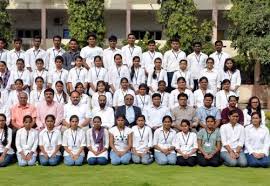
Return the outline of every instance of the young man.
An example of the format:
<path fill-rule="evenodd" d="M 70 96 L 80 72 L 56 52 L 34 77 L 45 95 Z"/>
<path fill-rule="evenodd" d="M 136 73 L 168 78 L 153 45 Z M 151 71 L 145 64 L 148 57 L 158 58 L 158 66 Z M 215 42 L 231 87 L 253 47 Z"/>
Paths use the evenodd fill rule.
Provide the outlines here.
<path fill-rule="evenodd" d="M 194 52 L 188 55 L 187 58 L 188 64 L 188 68 L 191 73 L 192 78 L 194 82 L 194 87 L 193 89 L 194 91 L 198 89 L 198 81 L 200 74 L 201 70 L 203 70 L 206 66 L 206 61 L 208 57 L 207 55 L 201 52 L 202 45 L 201 42 L 194 42 L 193 44 L 193 48 Z"/>
<path fill-rule="evenodd" d="M 116 48 L 117 42 L 117 37 L 113 35 L 111 35 L 108 39 L 109 43 L 109 47 L 103 51 L 103 62 L 104 68 L 107 68 L 105 69 L 110 70 L 112 66 L 115 66 L 114 57 L 115 54 L 119 54 L 123 55 L 120 53 L 122 53 L 120 49 Z"/>
<path fill-rule="evenodd" d="M 71 38 L 69 42 L 69 51 L 66 51 L 62 56 L 64 60 L 63 67 L 64 69 L 69 70 L 75 66 L 75 58 L 80 55 L 80 51 L 78 49 L 78 42 L 75 38 Z"/>
<path fill-rule="evenodd" d="M 178 38 L 175 38 L 171 39 L 171 47 L 172 49 L 166 52 L 165 52 L 164 56 L 163 65 L 164 70 L 168 71 L 167 72 L 168 80 L 168 91 L 170 92 L 173 90 L 171 86 L 171 83 L 173 75 L 175 71 L 179 70 L 179 64 L 180 60 L 185 59 L 186 59 L 186 55 L 185 52 L 181 51 L 180 48 L 180 42 Z"/>
<path fill-rule="evenodd" d="M 230 55 L 225 52 L 222 51 L 223 46 L 223 42 L 220 40 L 219 40 L 215 42 L 215 46 L 216 52 L 212 53 L 209 57 L 212 57 L 214 59 L 215 63 L 214 68 L 219 71 L 222 71 L 224 67 L 225 60 L 228 58 L 230 58 Z"/>
<path fill-rule="evenodd" d="M 0 38 L 0 61 L 3 61 L 7 63 L 7 56 L 8 50 L 5 49 L 6 44 L 6 40 L 4 38 Z"/>
<path fill-rule="evenodd" d="M 140 47 L 136 45 L 135 44 L 136 38 L 134 34 L 133 33 L 129 33 L 131 34 L 128 34 L 128 36 L 127 40 L 128 44 L 122 47 L 123 61 L 123 63 L 129 67 L 129 69 L 132 65 L 133 57 L 136 56 L 140 57 L 141 60 L 142 55 L 142 51 L 141 47 Z"/>
<path fill-rule="evenodd" d="M 13 44 L 14 42 L 14 49 L 10 50 L 7 54 L 7 65 L 8 69 L 16 69 L 16 63 L 17 59 L 21 58 L 21 59 L 25 60 L 25 51 L 22 50 L 22 39 L 20 38 L 15 38 Z"/>
<path fill-rule="evenodd" d="M 47 50 L 47 57 L 48 69 L 49 71 L 53 71 L 55 68 L 55 61 L 54 63 L 56 56 L 62 56 L 65 52 L 66 51 L 62 48 L 61 47 L 61 40 L 62 40 L 61 36 L 57 35 L 53 37 L 53 47 L 52 47 L 48 49 Z"/>
<path fill-rule="evenodd" d="M 94 67 L 94 58 L 95 56 L 99 56 L 103 57 L 103 49 L 97 46 L 96 45 L 96 40 L 97 38 L 95 33 L 90 33 L 87 38 L 88 44 L 88 46 L 82 48 L 80 55 L 83 59 L 83 64 L 86 69 L 89 70 L 89 68 Z"/>
<path fill-rule="evenodd" d="M 148 40 L 148 51 L 147 51 L 142 54 L 142 58 L 141 60 L 142 68 L 143 66 L 148 74 L 149 72 L 150 71 L 154 68 L 154 60 L 157 58 L 161 58 L 162 60 L 163 56 L 160 52 L 157 52 L 156 49 L 156 42 L 154 40 L 150 40 L 149 42 Z"/>
<path fill-rule="evenodd" d="M 40 59 L 39 58 L 43 59 L 44 63 L 44 67 L 47 69 L 48 68 L 48 64 L 46 60 L 46 51 L 40 48 L 41 42 L 41 37 L 39 36 L 35 36 L 33 39 L 33 47 L 29 49 L 25 52 L 25 63 L 27 69 L 31 72 L 37 69 L 36 64 L 36 59 Z"/>

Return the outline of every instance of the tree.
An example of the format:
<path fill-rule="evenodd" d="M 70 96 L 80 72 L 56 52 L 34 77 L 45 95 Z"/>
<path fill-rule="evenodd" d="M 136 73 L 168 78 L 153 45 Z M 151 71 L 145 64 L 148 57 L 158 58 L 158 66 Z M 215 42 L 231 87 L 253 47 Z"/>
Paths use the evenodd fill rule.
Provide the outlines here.
<path fill-rule="evenodd" d="M 68 0 L 68 8 L 69 22 L 68 20 L 70 32 L 72 37 L 76 38 L 79 42 L 81 47 L 85 45 L 87 40 L 87 35 L 92 32 L 96 33 L 97 37 L 97 43 L 102 46 L 105 35 L 104 11 L 104 0 Z"/>
<path fill-rule="evenodd" d="M 247 60 L 246 62 L 248 66 L 255 65 L 254 76 L 255 80 L 254 83 L 257 84 L 261 80 L 260 76 L 261 72 L 260 67 L 261 64 L 270 64 L 270 8 L 270 0 L 232 0 L 233 6 L 229 12 L 228 11 L 227 17 L 231 24 L 228 30 L 229 36 L 232 41 L 232 46 L 237 49 L 239 54 L 245 57 Z"/>
<path fill-rule="evenodd" d="M 182 49 L 189 54 L 192 50 L 192 43 L 195 41 L 200 41 L 204 44 L 210 45 L 208 44 L 211 42 L 213 21 L 204 20 L 200 25 L 197 16 L 197 10 L 193 0 L 167 0 L 162 2 L 160 10 L 158 12 L 158 20 L 164 27 L 164 32 L 167 37 L 170 38 L 177 36 L 179 37 L 182 44 Z"/>
<path fill-rule="evenodd" d="M 0 36 L 1 38 L 5 38 L 7 42 L 7 43 L 11 42 L 11 41 L 13 34 L 11 27 L 11 19 L 6 9 L 6 8 L 8 5 L 8 1 L 0 1 Z"/>

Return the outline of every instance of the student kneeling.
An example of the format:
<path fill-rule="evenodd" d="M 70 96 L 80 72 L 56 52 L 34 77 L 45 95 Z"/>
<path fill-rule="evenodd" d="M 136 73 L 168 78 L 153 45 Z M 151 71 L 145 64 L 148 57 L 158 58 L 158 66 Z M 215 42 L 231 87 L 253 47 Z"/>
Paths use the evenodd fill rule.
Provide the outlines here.
<path fill-rule="evenodd" d="M 176 134 L 176 137 L 173 143 L 176 149 L 177 155 L 177 159 L 176 163 L 177 165 L 186 166 L 195 166 L 197 162 L 196 153 L 198 147 L 197 142 L 197 138 L 196 133 L 192 132 L 190 132 L 190 122 L 187 120 L 183 119 L 181 122 L 180 126 L 182 131 Z"/>
<path fill-rule="evenodd" d="M 102 123 L 101 119 L 99 116 L 95 116 L 93 119 L 93 128 L 92 128 L 88 130 L 86 135 L 87 137 L 87 146 L 89 151 L 88 152 L 87 160 L 89 165 L 93 165 L 97 164 L 102 165 L 106 165 L 108 162 L 108 156 L 109 138 L 109 134 L 107 130 L 103 127 L 101 127 Z"/>

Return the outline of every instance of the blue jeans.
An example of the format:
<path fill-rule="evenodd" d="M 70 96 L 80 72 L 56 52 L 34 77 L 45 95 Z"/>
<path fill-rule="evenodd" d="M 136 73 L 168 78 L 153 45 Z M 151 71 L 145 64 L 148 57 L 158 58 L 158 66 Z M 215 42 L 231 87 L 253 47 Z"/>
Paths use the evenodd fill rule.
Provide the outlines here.
<path fill-rule="evenodd" d="M 64 164 L 70 166 L 75 166 L 73 165 L 77 166 L 81 166 L 83 162 L 84 158 L 85 157 L 81 155 L 77 158 L 79 159 L 74 160 L 70 157 L 72 156 L 64 156 Z"/>
<path fill-rule="evenodd" d="M 127 152 L 127 153 L 120 157 L 113 151 L 111 151 L 110 154 L 111 164 L 114 165 L 118 165 L 122 164 L 126 165 L 129 164 L 129 163 L 131 159 L 131 152 Z"/>
<path fill-rule="evenodd" d="M 3 161 L 1 162 L 0 163 L 0 167 L 4 167 L 8 165 L 12 162 L 13 158 L 14 155 L 12 154 L 6 154 L 6 155 Z M 1 152 L 0 157 L 2 154 Z"/>
<path fill-rule="evenodd" d="M 252 154 L 246 154 L 247 161 L 249 166 L 252 167 L 262 167 L 266 168 L 270 165 L 270 161 L 269 156 L 264 156 L 263 158 L 259 159 L 255 158 Z"/>
<path fill-rule="evenodd" d="M 54 166 L 59 164 L 61 159 L 61 156 L 57 156 L 46 159 L 45 156 L 41 155 L 39 157 L 40 164 L 43 166 Z"/>
<path fill-rule="evenodd" d="M 139 164 L 141 163 L 145 165 L 151 164 L 153 161 L 153 159 L 149 153 L 146 154 L 145 153 L 143 157 L 140 157 L 134 154 L 132 154 L 132 160 L 135 164 Z"/>
<path fill-rule="evenodd" d="M 97 165 L 95 164 L 102 165 L 106 165 L 108 163 L 108 159 L 104 157 L 91 157 L 87 160 L 89 165 Z"/>
<path fill-rule="evenodd" d="M 240 155 L 238 159 L 232 159 L 227 151 L 223 151 L 225 152 L 221 152 L 221 157 L 224 161 L 224 165 L 231 167 L 235 167 L 237 166 L 242 167 L 246 167 L 247 165 L 247 161 L 244 153 L 242 152 L 241 151 Z"/>
<path fill-rule="evenodd" d="M 20 166 L 28 166 L 26 165 L 30 166 L 34 166 L 36 161 L 36 157 L 34 154 L 32 157 L 29 161 L 24 160 L 20 154 L 17 154 L 18 164 Z"/>
<path fill-rule="evenodd" d="M 175 165 L 176 163 L 176 154 L 174 153 L 170 153 L 169 155 L 165 155 L 165 154 L 161 152 L 155 151 L 154 155 L 156 162 L 160 165 L 168 165 L 166 164 Z"/>

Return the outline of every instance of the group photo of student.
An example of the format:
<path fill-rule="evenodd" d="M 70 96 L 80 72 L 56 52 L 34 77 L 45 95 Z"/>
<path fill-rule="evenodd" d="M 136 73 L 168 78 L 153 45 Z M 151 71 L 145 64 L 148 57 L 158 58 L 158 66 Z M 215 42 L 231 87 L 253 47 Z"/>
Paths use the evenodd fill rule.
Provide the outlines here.
<path fill-rule="evenodd" d="M 53 36 L 53 47 L 45 50 L 41 48 L 41 37 L 37 36 L 33 38 L 33 47 L 25 51 L 22 47 L 22 39 L 14 38 L 12 50 L 6 50 L 6 40 L 0 37 L 0 167 L 4 167 L 15 163 L 19 166 L 33 166 L 39 164 L 43 166 L 56 166 L 63 162 L 66 166 L 80 166 L 84 164 L 95 165 L 103 165 L 110 164 L 114 165 L 141 164 L 148 165 L 155 162 L 159 165 L 200 166 L 206 166 L 217 167 L 223 165 L 231 167 L 269 167 L 270 163 L 269 151 L 270 147 L 270 140 L 269 131 L 266 125 L 266 117 L 259 98 L 255 96 L 251 96 L 245 109 L 240 108 L 238 103 L 240 94 L 241 78 L 241 73 L 232 57 L 223 50 L 223 41 L 215 41 L 215 52 L 209 55 L 202 52 L 202 43 L 196 41 L 192 45 L 194 50 L 190 55 L 181 50 L 181 44 L 179 38 L 175 37 L 170 40 L 171 49 L 163 54 L 157 51 L 157 43 L 153 40 L 148 41 L 147 51 L 143 52 L 141 47 L 135 44 L 136 38 L 133 33 L 128 34 L 127 39 L 128 44 L 119 49 L 117 43 L 117 37 L 113 35 L 108 38 L 109 47 L 104 49 L 96 45 L 96 34 L 92 33 L 87 37 L 88 45 L 80 49 L 77 40 L 73 38 L 69 40 L 67 52 L 61 46 L 62 40 L 60 36 Z"/>

